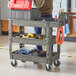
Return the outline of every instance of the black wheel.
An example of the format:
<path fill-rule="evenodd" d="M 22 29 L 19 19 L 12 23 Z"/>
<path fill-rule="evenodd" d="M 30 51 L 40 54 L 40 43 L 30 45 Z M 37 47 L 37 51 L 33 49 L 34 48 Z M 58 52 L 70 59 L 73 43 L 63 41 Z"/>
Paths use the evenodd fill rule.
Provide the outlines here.
<path fill-rule="evenodd" d="M 21 62 L 25 63 L 26 61 L 21 60 Z"/>
<path fill-rule="evenodd" d="M 38 62 L 34 62 L 34 64 L 40 64 Z"/>
<path fill-rule="evenodd" d="M 46 64 L 46 70 L 49 71 L 50 71 L 51 68 L 49 64 Z"/>
<path fill-rule="evenodd" d="M 54 64 L 56 67 L 60 66 L 60 61 L 56 60 L 55 62 L 54 60 Z"/>
<path fill-rule="evenodd" d="M 11 65 L 14 67 L 16 67 L 18 63 L 16 62 L 18 61 L 15 60 L 11 61 Z"/>

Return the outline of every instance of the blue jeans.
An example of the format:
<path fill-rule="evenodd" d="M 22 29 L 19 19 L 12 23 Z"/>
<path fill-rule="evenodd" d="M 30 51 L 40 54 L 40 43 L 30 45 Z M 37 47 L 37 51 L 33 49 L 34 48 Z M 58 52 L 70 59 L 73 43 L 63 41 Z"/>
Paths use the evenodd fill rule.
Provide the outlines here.
<path fill-rule="evenodd" d="M 41 34 L 42 32 L 42 28 L 38 27 L 34 27 L 34 30 L 35 34 Z M 43 50 L 42 47 L 43 46 L 37 45 L 37 50 Z M 52 15 L 46 15 L 44 16 L 40 16 L 43 17 L 52 18 Z M 51 48 L 52 52 L 53 50 L 53 45 Z M 45 34 L 46 32 L 46 27 L 45 29 Z"/>

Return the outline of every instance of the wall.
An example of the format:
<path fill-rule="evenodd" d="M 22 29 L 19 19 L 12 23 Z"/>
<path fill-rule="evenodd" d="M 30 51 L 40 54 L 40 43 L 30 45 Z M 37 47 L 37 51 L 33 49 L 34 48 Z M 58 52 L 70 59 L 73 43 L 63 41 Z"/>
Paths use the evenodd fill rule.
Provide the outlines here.
<path fill-rule="evenodd" d="M 60 6 L 62 10 L 63 8 L 66 13 L 68 9 L 68 0 L 53 0 L 53 14 L 52 12 L 53 16 L 54 19 L 56 14 L 58 17 L 59 13 Z M 61 6 L 60 4 L 61 2 Z"/>
<path fill-rule="evenodd" d="M 64 12 L 67 12 L 68 8 L 68 0 L 53 0 L 53 10 L 52 15 L 53 13 L 53 17 L 54 19 L 56 14 L 58 18 L 59 15 L 59 11 L 60 9 L 64 9 Z M 53 35 L 56 35 L 57 29 L 58 28 L 53 28 Z M 61 2 L 61 6 L 60 4 Z M 65 34 L 65 36 L 66 36 L 66 35 Z"/>
<path fill-rule="evenodd" d="M 73 31 L 76 32 L 76 18 L 74 19 L 73 20 Z"/>
<path fill-rule="evenodd" d="M 0 1 L 0 36 L 1 34 L 1 0 Z"/>
<path fill-rule="evenodd" d="M 71 12 L 72 12 L 76 13 L 76 0 L 71 0 Z M 73 19 L 73 31 L 75 31 L 76 33 L 76 19 Z M 76 16 L 76 15 L 75 14 L 75 16 Z"/>
<path fill-rule="evenodd" d="M 9 16 L 10 10 L 9 12 L 8 4 L 8 0 L 1 0 L 1 19 L 3 20 L 7 20 Z M 55 15 L 58 15 L 60 7 L 60 4 L 61 0 L 53 0 L 53 17 L 55 17 Z M 62 5 L 61 6 L 64 10 L 65 8 L 65 13 L 67 10 L 67 1 L 69 0 L 62 0 Z M 72 1 L 74 4 L 73 0 Z"/>
<path fill-rule="evenodd" d="M 4 20 L 8 20 L 9 14 L 10 12 L 8 6 L 8 0 L 1 0 L 1 19 Z M 53 4 L 53 17 L 54 19 L 55 15 L 58 15 L 60 7 L 60 2 L 61 0 L 52 0 L 54 1 Z M 67 10 L 67 1 L 69 0 L 62 0 L 62 3 L 61 7 L 65 9 L 66 12 Z M 26 32 L 32 32 L 33 34 L 34 30 L 34 29 L 30 27 L 27 27 L 26 30 Z"/>
<path fill-rule="evenodd" d="M 52 14 L 54 19 L 56 14 L 58 17 L 59 14 L 60 4 L 61 0 L 53 0 L 53 11 Z M 68 9 L 68 0 L 62 0 L 61 6 L 62 10 L 63 8 L 66 13 Z M 28 32 L 32 32 L 33 34 L 34 30 L 32 27 L 27 27 L 26 30 Z M 56 32 L 57 28 L 53 28 L 53 35 L 56 35 Z"/>
<path fill-rule="evenodd" d="M 1 18 L 1 0 L 0 1 L 0 20 Z"/>
<path fill-rule="evenodd" d="M 71 0 L 71 12 L 75 12 L 76 14 L 76 0 Z"/>
<path fill-rule="evenodd" d="M 4 22 L 3 23 L 5 23 L 4 26 L 2 27 L 3 28 L 2 31 L 4 31 L 4 30 L 6 31 L 6 30 L 9 30 L 7 29 L 8 28 L 8 25 L 5 25 L 5 24 L 7 24 L 8 21 L 5 21 L 5 20 L 8 20 L 9 17 L 10 11 L 8 7 L 8 0 L 1 0 L 1 20 L 3 20 Z M 26 27 L 26 32 L 34 32 L 33 28 L 30 27 Z M 16 28 L 18 28 L 17 26 Z M 15 26 L 14 27 L 15 28 Z M 5 27 L 3 28 L 3 27 Z M 5 29 L 4 28 L 5 28 Z M 3 29 L 4 29 L 4 30 Z"/>
<path fill-rule="evenodd" d="M 8 7 L 8 1 L 10 0 L 1 0 L 1 20 L 2 32 L 8 32 L 8 24 L 9 24 L 8 20 L 10 12 L 10 11 Z M 12 29 L 13 32 L 18 32 L 19 31 L 19 27 L 17 26 L 13 26 Z"/>
<path fill-rule="evenodd" d="M 8 20 L 9 14 L 8 1 L 9 0 L 1 0 L 1 20 Z"/>

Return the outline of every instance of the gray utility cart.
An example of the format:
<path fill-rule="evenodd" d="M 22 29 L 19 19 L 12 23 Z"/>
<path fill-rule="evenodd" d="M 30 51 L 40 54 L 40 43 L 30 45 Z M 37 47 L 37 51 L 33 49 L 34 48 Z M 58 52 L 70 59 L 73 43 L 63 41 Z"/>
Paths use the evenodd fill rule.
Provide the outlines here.
<path fill-rule="evenodd" d="M 59 66 L 60 64 L 61 63 L 57 60 L 60 58 L 60 47 L 61 46 L 57 45 L 57 52 L 52 52 L 50 47 L 55 44 L 56 44 L 56 41 L 55 36 L 52 36 L 52 28 L 55 27 L 59 27 L 64 26 L 67 22 L 68 24 L 68 17 L 67 13 L 62 13 L 59 15 L 58 22 L 54 22 L 56 21 L 52 19 L 52 20 L 47 18 L 43 18 L 39 19 L 38 16 L 40 16 L 36 13 L 38 13 L 38 10 L 37 9 L 33 9 L 28 11 L 15 10 L 11 10 L 10 16 L 11 16 L 9 20 L 9 48 L 10 58 L 14 60 L 11 62 L 12 66 L 17 66 L 17 61 L 15 60 L 20 60 L 24 62 L 27 61 L 42 63 L 45 63 L 46 65 L 46 70 L 50 71 L 48 70 L 50 70 L 50 66 L 52 63 L 53 61 L 55 66 Z M 41 35 L 44 36 L 46 37 L 46 39 L 35 39 L 25 38 L 27 39 L 23 38 L 18 38 L 14 35 L 12 33 L 12 25 L 19 25 L 20 29 L 20 34 L 24 34 L 24 26 L 37 27 L 46 28 L 47 30 L 46 35 Z M 20 48 L 23 48 L 24 46 L 24 44 L 39 45 L 46 46 L 46 57 L 42 57 L 29 55 L 19 54 L 13 53 L 12 48 L 12 43 L 19 43 L 20 45 L 19 49 Z M 45 21 L 42 20 L 44 19 L 49 20 L 49 22 Z M 65 18 L 67 15 L 67 20 L 65 20 Z"/>

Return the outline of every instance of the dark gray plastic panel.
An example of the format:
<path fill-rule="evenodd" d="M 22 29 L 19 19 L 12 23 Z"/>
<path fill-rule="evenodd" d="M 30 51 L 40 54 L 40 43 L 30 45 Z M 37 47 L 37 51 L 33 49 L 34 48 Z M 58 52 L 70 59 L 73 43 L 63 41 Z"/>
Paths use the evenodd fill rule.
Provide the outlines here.
<path fill-rule="evenodd" d="M 11 10 L 12 15 L 11 13 L 10 16 L 10 18 L 17 19 L 25 20 L 25 19 L 29 20 L 27 19 L 34 20 L 35 20 L 39 18 L 39 10 L 37 8 L 33 8 L 33 9 L 27 11 L 23 10 Z"/>

